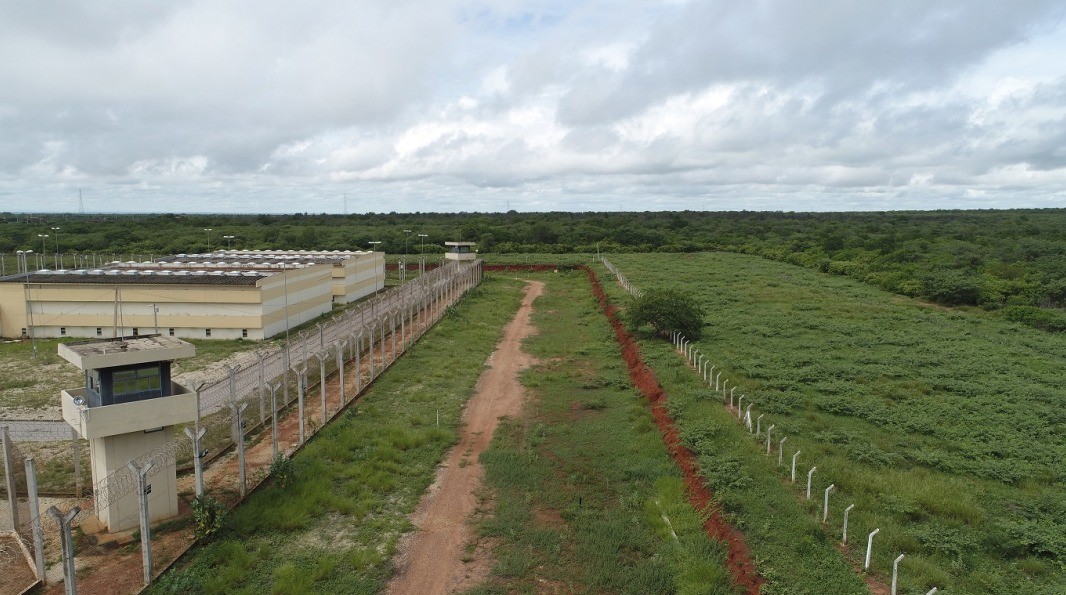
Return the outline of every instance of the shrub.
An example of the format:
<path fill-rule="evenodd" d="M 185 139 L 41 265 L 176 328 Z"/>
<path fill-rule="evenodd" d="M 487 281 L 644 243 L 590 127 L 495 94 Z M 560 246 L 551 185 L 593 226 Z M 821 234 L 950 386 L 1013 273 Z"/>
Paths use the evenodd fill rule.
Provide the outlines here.
<path fill-rule="evenodd" d="M 291 458 L 287 458 L 279 454 L 274 460 L 271 465 L 269 471 L 270 476 L 273 477 L 275 484 L 280 488 L 285 488 L 295 478 L 295 463 Z"/>
<path fill-rule="evenodd" d="M 215 534 L 220 530 L 227 511 L 225 504 L 209 495 L 204 494 L 193 499 L 191 506 L 196 523 L 195 534 L 196 538 L 206 538 Z"/>
<path fill-rule="evenodd" d="M 629 322 L 635 328 L 648 323 L 658 331 L 666 333 L 676 331 L 693 340 L 699 339 L 702 330 L 704 312 L 701 304 L 692 297 L 672 289 L 663 289 L 655 291 L 649 291 L 634 300 L 628 309 Z"/>

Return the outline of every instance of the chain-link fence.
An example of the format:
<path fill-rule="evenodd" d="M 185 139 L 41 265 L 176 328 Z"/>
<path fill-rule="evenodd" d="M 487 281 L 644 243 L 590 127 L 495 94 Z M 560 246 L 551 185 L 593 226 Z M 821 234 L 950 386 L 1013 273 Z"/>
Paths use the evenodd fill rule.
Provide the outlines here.
<path fill-rule="evenodd" d="M 134 556 L 139 563 L 140 555 L 116 553 L 115 544 L 130 540 L 129 532 L 118 536 L 106 533 L 108 527 L 140 527 L 140 510 L 112 505 L 121 499 L 145 491 L 143 480 L 166 481 L 173 468 L 204 467 L 196 476 L 196 493 L 202 489 L 231 506 L 266 476 L 276 457 L 288 457 L 334 417 L 423 334 L 470 289 L 481 282 L 481 261 L 462 263 L 450 262 L 348 309 L 325 322 L 289 333 L 280 346 L 259 347 L 244 363 L 227 366 L 227 375 L 214 383 L 188 388 L 198 393 L 197 421 L 177 428 L 169 438 L 131 465 L 94 478 L 91 492 L 58 498 L 41 498 L 35 507 L 36 477 L 45 478 L 51 468 L 66 470 L 67 484 L 79 485 L 88 466 L 85 448 L 59 425 L 1 421 L 4 433 L 31 440 L 54 436 L 51 449 L 33 450 L 40 462 L 29 463 L 12 438 L 5 438 L 4 509 L 11 512 L 0 514 L 0 533 L 11 531 L 20 552 L 0 544 L 0 575 L 28 562 L 32 576 L 59 583 L 72 568 L 59 553 L 69 547 L 82 564 L 92 566 L 91 557 Z M 183 549 L 172 535 L 178 533 L 165 527 L 152 532 L 145 567 L 153 557 L 167 563 Z M 178 481 L 181 493 L 192 493 L 190 477 Z M 35 557 L 47 550 L 48 568 Z M 70 544 L 64 545 L 63 531 L 71 534 Z M 32 464 L 35 477 L 26 477 Z M 70 482 L 70 473 L 80 478 Z"/>

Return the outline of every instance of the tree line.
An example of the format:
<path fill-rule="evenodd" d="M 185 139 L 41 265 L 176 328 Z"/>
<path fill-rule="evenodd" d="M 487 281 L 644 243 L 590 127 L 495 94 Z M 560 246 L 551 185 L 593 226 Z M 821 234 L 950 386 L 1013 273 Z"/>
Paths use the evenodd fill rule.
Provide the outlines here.
<path fill-rule="evenodd" d="M 480 252 L 490 254 L 731 251 L 754 255 L 851 277 L 897 293 L 951 306 L 973 306 L 999 311 L 1016 320 L 1050 330 L 1066 331 L 1066 209 L 1010 210 L 839 213 L 740 212 L 460 213 L 406 213 L 253 215 L 171 214 L 142 215 L 0 214 L 0 252 L 8 254 L 20 249 L 42 250 L 41 234 L 49 234 L 43 249 L 52 253 L 57 226 L 61 252 L 108 252 L 148 254 L 195 253 L 221 248 L 338 250 L 378 248 L 391 254 L 441 253 L 444 240 L 476 241 Z"/>

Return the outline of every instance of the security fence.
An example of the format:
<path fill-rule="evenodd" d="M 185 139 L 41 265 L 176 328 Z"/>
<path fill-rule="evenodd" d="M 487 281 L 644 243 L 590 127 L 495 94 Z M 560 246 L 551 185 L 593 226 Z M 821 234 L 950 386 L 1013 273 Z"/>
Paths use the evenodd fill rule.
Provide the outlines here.
<path fill-rule="evenodd" d="M 68 592 L 74 592 L 72 534 L 101 535 L 95 509 L 139 491 L 143 510 L 151 487 L 146 484 L 173 456 L 180 468 L 195 467 L 197 495 L 206 489 L 232 505 L 267 475 L 272 460 L 290 456 L 312 435 L 326 425 L 446 313 L 447 308 L 482 281 L 482 262 L 448 262 L 402 285 L 386 291 L 312 327 L 290 332 L 281 344 L 260 347 L 241 364 L 228 366 L 225 378 L 193 388 L 198 398 L 197 421 L 179 429 L 172 440 L 123 468 L 95 480 L 90 493 L 83 494 L 79 483 L 84 453 L 68 427 L 48 423 L 0 422 L 0 433 L 4 438 L 3 510 L 0 514 L 0 533 L 9 532 L 16 538 L 18 549 L 0 540 L 0 575 L 10 566 L 29 563 L 39 581 L 64 582 Z M 30 440 L 54 436 L 57 445 L 42 457 L 41 467 L 67 465 L 74 458 L 77 491 L 74 497 L 40 498 L 37 492 L 38 462 L 21 454 L 14 437 Z M 150 532 L 143 511 L 128 514 L 129 518 L 111 518 L 111 526 L 142 526 L 145 583 L 153 576 Z M 105 554 L 109 546 L 90 537 L 79 539 L 77 557 Z M 249 449 L 244 437 L 261 432 L 265 437 Z M 232 447 L 237 457 L 222 457 Z M 45 559 L 57 562 L 46 568 Z"/>

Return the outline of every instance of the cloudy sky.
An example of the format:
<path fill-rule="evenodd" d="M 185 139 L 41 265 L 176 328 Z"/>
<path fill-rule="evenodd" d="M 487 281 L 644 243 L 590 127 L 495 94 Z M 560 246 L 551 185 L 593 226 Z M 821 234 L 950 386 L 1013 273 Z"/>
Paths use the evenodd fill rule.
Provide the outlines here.
<path fill-rule="evenodd" d="M 80 188 L 86 212 L 279 212 L 633 210 L 859 210 L 955 208 L 1066 207 L 1066 5 L 1060 0 L 810 0 L 603 1 L 595 0 L 308 0 L 302 1 L 0 0 L 0 211 L 77 211 Z"/>

